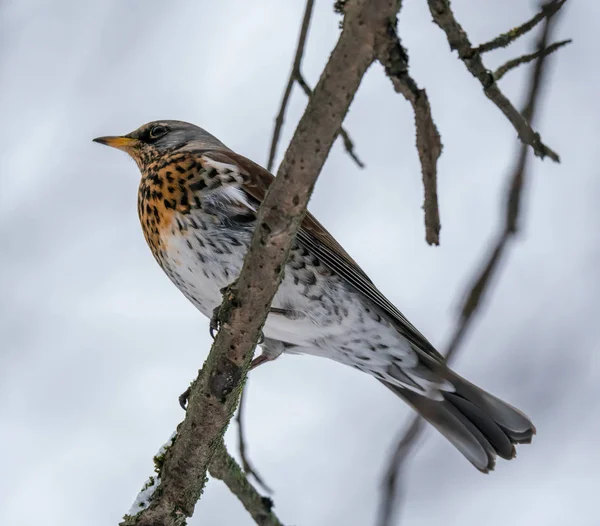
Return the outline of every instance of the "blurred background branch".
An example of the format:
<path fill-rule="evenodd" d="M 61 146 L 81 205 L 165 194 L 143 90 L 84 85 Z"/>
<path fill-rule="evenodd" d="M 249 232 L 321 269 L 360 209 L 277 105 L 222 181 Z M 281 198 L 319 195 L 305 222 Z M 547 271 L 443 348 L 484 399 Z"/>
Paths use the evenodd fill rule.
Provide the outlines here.
<path fill-rule="evenodd" d="M 488 254 L 487 261 L 474 277 L 463 301 L 459 320 L 445 354 L 446 359 L 449 363 L 455 356 L 477 312 L 490 288 L 494 276 L 508 243 L 518 232 L 523 187 L 527 176 L 528 143 L 522 142 L 516 163 L 509 177 L 507 193 L 505 197 L 504 225 L 498 240 Z M 392 526 L 400 498 L 402 480 L 407 460 L 413 452 L 426 427 L 422 418 L 414 415 L 395 449 L 382 485 L 382 499 L 378 521 L 380 526 Z M 564 3 L 555 1 L 542 6 L 544 25 L 535 52 L 531 54 L 536 60 L 535 66 L 532 70 L 527 89 L 528 93 L 527 103 L 521 114 L 529 126 L 532 124 L 543 80 L 545 59 L 549 55 L 548 42 L 554 22 L 554 16 Z"/>
<path fill-rule="evenodd" d="M 249 476 L 253 477 L 255 480 L 267 493 L 272 494 L 273 490 L 267 485 L 262 477 L 250 462 L 247 453 L 247 444 L 244 420 L 245 399 L 247 395 L 248 385 L 248 380 L 244 385 L 240 398 L 236 419 L 238 434 L 238 441 L 239 453 L 243 468 L 243 471 Z"/>

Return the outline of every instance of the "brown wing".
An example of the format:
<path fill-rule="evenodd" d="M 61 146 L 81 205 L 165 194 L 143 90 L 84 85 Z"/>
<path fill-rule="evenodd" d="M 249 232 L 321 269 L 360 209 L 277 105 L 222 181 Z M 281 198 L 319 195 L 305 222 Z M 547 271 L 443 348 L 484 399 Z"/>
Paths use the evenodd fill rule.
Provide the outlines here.
<path fill-rule="evenodd" d="M 367 275 L 325 228 L 307 211 L 296 238 L 299 243 L 304 246 L 322 262 L 377 306 L 402 335 L 419 350 L 438 360 L 444 360 L 443 356 L 437 352 L 432 345 L 376 287 Z M 241 173 L 248 175 L 248 181 L 244 183 L 244 191 L 260 204 L 262 202 L 269 186 L 274 179 L 273 175 L 264 168 L 243 156 L 230 151 L 211 150 L 202 152 L 203 155 L 218 162 L 236 165 L 240 168 Z"/>

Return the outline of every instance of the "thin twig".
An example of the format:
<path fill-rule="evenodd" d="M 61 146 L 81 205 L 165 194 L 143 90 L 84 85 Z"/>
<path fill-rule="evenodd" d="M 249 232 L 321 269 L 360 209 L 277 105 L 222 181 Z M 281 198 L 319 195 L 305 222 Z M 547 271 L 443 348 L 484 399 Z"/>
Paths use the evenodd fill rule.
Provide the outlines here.
<path fill-rule="evenodd" d="M 339 131 L 339 135 L 342 139 L 344 148 L 347 153 L 356 164 L 360 168 L 364 168 L 365 164 L 361 160 L 356 153 L 354 147 L 354 143 L 351 139 L 348 132 L 346 131 L 344 127 L 341 127 Z"/>
<path fill-rule="evenodd" d="M 482 54 L 502 47 L 506 47 L 522 36 L 529 32 L 532 29 L 540 22 L 549 16 L 552 16 L 556 11 L 562 7 L 566 0 L 562 0 L 549 6 L 548 4 L 543 5 L 538 13 L 528 21 L 517 27 L 512 29 L 506 33 L 502 34 L 490 41 L 482 44 L 475 48 L 475 51 Z"/>
<path fill-rule="evenodd" d="M 501 91 L 495 81 L 493 75 L 485 68 L 480 55 L 471 45 L 466 33 L 457 21 L 451 8 L 449 0 L 428 0 L 428 4 L 435 23 L 445 32 L 451 49 L 457 50 L 460 59 L 475 78 L 479 80 L 487 97 L 501 110 L 511 123 L 517 132 L 520 140 L 533 148 L 535 154 L 542 158 L 547 156 L 556 162 L 560 161 L 559 155 L 543 143 L 538 133 L 534 131 L 528 122 Z M 559 0 L 553 9 L 546 12 L 556 13 L 565 2 L 565 0 Z"/>
<path fill-rule="evenodd" d="M 393 523 L 393 519 L 399 498 L 402 468 L 413 450 L 418 439 L 423 433 L 425 425 L 425 421 L 419 417 L 413 417 L 409 425 L 403 433 L 401 438 L 391 459 L 388 469 L 384 478 L 384 486 L 382 490 L 383 495 L 377 523 L 381 526 L 388 526 Z"/>
<path fill-rule="evenodd" d="M 277 148 L 279 141 L 286 111 L 294 82 L 296 78 L 296 75 L 299 70 L 304 52 L 307 36 L 314 5 L 314 0 L 307 0 L 293 63 L 291 71 L 286 85 L 281 103 L 279 112 L 275 120 L 275 125 L 268 157 L 267 170 L 272 171 Z"/>
<path fill-rule="evenodd" d="M 432 117 L 431 109 L 425 89 L 420 89 L 408 71 L 408 55 L 401 43 L 396 30 L 396 19 L 388 22 L 387 38 L 378 49 L 378 59 L 384 67 L 387 75 L 391 80 L 396 92 L 400 93 L 411 103 L 415 117 L 416 131 L 416 143 L 421 165 L 424 191 L 424 200 L 423 204 L 426 236 L 427 243 L 431 245 L 439 245 L 439 237 L 441 226 L 440 221 L 437 188 L 437 163 L 442 150 L 442 145 L 439 133 Z"/>
<path fill-rule="evenodd" d="M 522 141 L 518 158 L 509 180 L 510 185 L 507 192 L 503 231 L 489 255 L 486 263 L 473 281 L 465 297 L 457 326 L 445 353 L 448 364 L 456 354 L 486 294 L 510 239 L 514 237 L 518 230 L 518 224 L 523 185 L 527 174 L 528 145 Z M 425 429 L 422 418 L 414 416 L 398 444 L 383 482 L 383 495 L 380 514 L 379 526 L 390 526 L 400 499 L 400 479 L 407 460 Z M 546 20 L 538 46 L 536 65 L 530 79 L 528 101 L 523 113 L 529 123 L 533 120 L 542 82 L 545 60 L 548 54 L 543 52 L 546 48 L 550 33 L 552 16 L 548 16 Z M 558 10 L 554 8 L 553 15 Z"/>
<path fill-rule="evenodd" d="M 185 419 L 178 427 L 177 438 L 164 454 L 159 481 L 148 507 L 134 516 L 128 516 L 122 524 L 126 526 L 182 526 L 192 514 L 205 485 L 207 471 L 237 405 L 243 384 L 272 301 L 281 281 L 285 262 L 303 217 L 313 188 L 364 75 L 375 59 L 375 44 L 385 27 L 385 21 L 396 14 L 396 5 L 388 0 L 353 0 L 347 5 L 341 34 L 294 134 L 277 174 L 257 212 L 256 227 L 238 279 L 226 289 L 218 315 L 220 328 L 204 366 L 191 387 Z"/>
<path fill-rule="evenodd" d="M 275 120 L 275 125 L 268 157 L 267 170 L 272 171 L 277 148 L 279 142 L 284 119 L 294 82 L 298 83 L 310 100 L 312 94 L 312 90 L 306 82 L 301 72 L 301 66 L 306 40 L 308 30 L 313 9 L 314 0 L 307 0 L 299 38 L 297 45 L 295 57 L 281 103 L 279 112 Z M 344 147 L 346 151 L 351 158 L 360 168 L 364 168 L 364 163 L 360 160 L 355 152 L 353 143 L 349 136 L 348 132 L 341 126 L 338 134 L 342 137 Z"/>
<path fill-rule="evenodd" d="M 247 381 L 242 392 L 240 398 L 236 419 L 238 431 L 239 449 L 240 456 L 244 472 L 248 475 L 252 476 L 261 487 L 269 494 L 273 494 L 273 490 L 267 485 L 257 471 L 251 464 L 247 457 L 246 450 L 245 429 L 243 415 L 244 415 L 245 399 L 248 387 Z"/>
<path fill-rule="evenodd" d="M 237 463 L 228 453 L 223 445 L 217 449 L 210 465 L 210 475 L 213 477 L 223 481 L 234 495 L 236 495 L 244 507 L 252 517 L 258 526 L 283 526 L 273 511 L 273 501 L 267 497 L 261 496 L 249 482 L 243 472 L 241 467 Z"/>
<path fill-rule="evenodd" d="M 498 81 L 509 71 L 523 64 L 528 63 L 538 58 L 540 52 L 536 50 L 536 52 L 524 55 L 508 61 L 494 71 L 493 75 L 495 80 Z M 542 52 L 546 55 L 548 55 L 560 48 L 572 42 L 572 40 L 570 39 L 565 40 L 554 43 L 549 46 Z"/>

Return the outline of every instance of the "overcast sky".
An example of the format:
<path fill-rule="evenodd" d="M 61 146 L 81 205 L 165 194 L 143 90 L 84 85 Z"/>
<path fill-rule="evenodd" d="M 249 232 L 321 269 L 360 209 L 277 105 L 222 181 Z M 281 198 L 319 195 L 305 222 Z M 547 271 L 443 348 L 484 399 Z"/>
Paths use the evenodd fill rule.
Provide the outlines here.
<path fill-rule="evenodd" d="M 203 126 L 235 150 L 264 165 L 274 120 L 293 55 L 304 1 L 258 0 L 251 2 L 5 0 L 0 6 L 0 441 L 3 453 L 0 481 L 0 525 L 98 526 L 117 523 L 152 470 L 151 457 L 184 416 L 176 399 L 196 374 L 210 347 L 207 322 L 160 271 L 143 240 L 136 213 L 138 169 L 125 155 L 90 142 L 95 136 L 126 133 L 153 119 L 181 119 Z M 553 56 L 537 125 L 545 141 L 562 155 L 561 165 L 535 159 L 526 189 L 522 230 L 456 363 L 457 371 L 527 412 L 539 429 L 533 445 L 520 447 L 516 461 L 499 463 L 495 473 L 483 477 L 436 433 L 430 431 L 410 465 L 403 525 L 597 525 L 600 413 L 600 286 L 599 137 L 598 2 L 571 1 L 567 6 L 556 38 L 574 37 L 575 43 Z M 428 338 L 443 350 L 455 324 L 460 297 L 499 227 L 506 179 L 517 148 L 515 132 L 448 47 L 444 34 L 432 23 L 425 1 L 405 0 L 399 27 L 416 82 L 426 87 L 445 148 L 439 164 L 441 247 L 428 247 L 424 241 L 421 180 L 410 105 L 393 91 L 380 66 L 371 67 L 345 122 L 367 169 L 359 170 L 336 144 L 319 179 L 310 207 L 377 284 Z M 248 453 L 275 492 L 275 509 L 284 524 L 362 526 L 375 523 L 380 480 L 390 452 L 410 413 L 405 405 L 367 375 L 325 360 L 307 357 L 284 357 L 251 373 L 247 407 Z M 476 44 L 518 25 L 536 11 L 536 1 L 454 0 L 455 13 Z M 330 0 L 318 0 L 302 71 L 313 86 L 340 32 Z M 190 525 L 251 525 L 251 518 L 220 481 L 210 481 Z M 305 105 L 305 96 L 295 89 L 278 160 Z M 509 74 L 500 86 L 521 105 L 526 70 Z M 533 46 L 532 37 L 485 59 L 490 69 Z M 235 425 L 228 434 L 231 451 L 235 450 Z"/>

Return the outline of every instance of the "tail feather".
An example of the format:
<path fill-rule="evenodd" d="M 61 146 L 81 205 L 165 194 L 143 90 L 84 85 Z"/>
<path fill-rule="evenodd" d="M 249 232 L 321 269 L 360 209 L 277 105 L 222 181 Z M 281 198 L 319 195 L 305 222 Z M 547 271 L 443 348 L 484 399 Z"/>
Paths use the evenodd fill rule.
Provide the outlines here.
<path fill-rule="evenodd" d="M 465 419 L 479 429 L 496 453 L 501 457 L 508 460 L 512 459 L 515 455 L 515 449 L 513 444 L 508 436 L 499 425 L 480 409 L 469 401 L 451 393 L 447 393 L 445 398 L 451 405 L 455 407 L 460 414 L 464 415 Z"/>
<path fill-rule="evenodd" d="M 454 392 L 442 391 L 443 400 L 435 400 L 414 391 L 384 382 L 386 386 L 407 402 L 426 420 L 431 424 L 457 448 L 478 470 L 486 473 L 494 469 L 496 456 L 506 459 L 512 459 L 516 456 L 515 444 L 531 442 L 536 428 L 523 413 L 501 400 L 477 387 L 451 371 L 447 369 L 445 376 L 454 388 Z"/>

